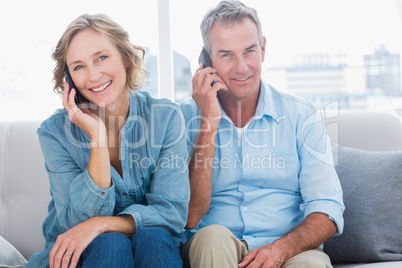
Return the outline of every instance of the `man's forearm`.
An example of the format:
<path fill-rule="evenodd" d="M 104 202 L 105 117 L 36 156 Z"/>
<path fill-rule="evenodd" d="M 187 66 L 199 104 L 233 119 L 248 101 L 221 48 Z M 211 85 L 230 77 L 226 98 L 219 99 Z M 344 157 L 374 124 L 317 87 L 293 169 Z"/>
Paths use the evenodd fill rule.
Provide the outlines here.
<path fill-rule="evenodd" d="M 216 134 L 215 130 L 201 128 L 197 135 L 193 149 L 190 157 L 189 168 L 189 176 L 190 180 L 191 196 L 189 204 L 189 213 L 186 228 L 191 229 L 196 227 L 203 216 L 205 215 L 209 208 L 211 202 L 212 186 L 212 160 L 214 156 L 215 148 Z"/>
<path fill-rule="evenodd" d="M 284 236 L 273 243 L 273 246 L 278 247 L 281 251 L 286 253 L 285 260 L 286 260 L 301 252 L 312 249 L 316 248 L 323 243 L 328 239 L 335 233 L 337 229 L 336 225 L 333 221 L 329 219 L 328 215 L 321 213 L 312 213 L 298 226 Z"/>

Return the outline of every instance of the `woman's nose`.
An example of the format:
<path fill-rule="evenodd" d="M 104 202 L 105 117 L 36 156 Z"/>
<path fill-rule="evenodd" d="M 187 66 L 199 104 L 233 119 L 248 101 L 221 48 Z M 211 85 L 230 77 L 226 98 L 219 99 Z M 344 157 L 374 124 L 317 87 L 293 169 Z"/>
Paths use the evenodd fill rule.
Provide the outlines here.
<path fill-rule="evenodd" d="M 100 71 L 95 67 L 89 69 L 89 78 L 91 82 L 95 82 L 99 81 L 99 80 L 102 75 Z"/>

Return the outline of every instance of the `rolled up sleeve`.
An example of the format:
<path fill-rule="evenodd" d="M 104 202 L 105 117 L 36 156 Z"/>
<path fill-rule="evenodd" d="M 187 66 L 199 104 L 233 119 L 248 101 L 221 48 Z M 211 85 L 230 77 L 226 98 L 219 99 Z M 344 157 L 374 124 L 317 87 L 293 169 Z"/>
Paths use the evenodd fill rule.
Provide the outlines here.
<path fill-rule="evenodd" d="M 113 184 L 109 189 L 102 189 L 97 186 L 90 177 L 87 168 L 80 167 L 74 159 L 66 149 L 63 143 L 59 142 L 57 138 L 43 129 L 38 129 L 38 135 L 45 161 L 45 166 L 49 178 L 52 201 L 57 212 L 57 219 L 60 225 L 63 229 L 67 230 L 88 219 L 88 218 L 100 215 L 112 215 L 115 202 L 115 193 Z"/>
<path fill-rule="evenodd" d="M 342 191 L 338 176 L 334 167 L 330 141 L 326 133 L 325 127 L 320 117 L 319 110 L 304 120 L 299 132 L 299 140 L 301 144 L 299 154 L 301 167 L 299 177 L 300 186 L 303 202 L 300 207 L 304 212 L 305 218 L 312 213 L 318 212 L 326 214 L 336 223 L 337 227 L 336 235 L 342 234 L 344 223 L 343 216 L 344 208 Z"/>

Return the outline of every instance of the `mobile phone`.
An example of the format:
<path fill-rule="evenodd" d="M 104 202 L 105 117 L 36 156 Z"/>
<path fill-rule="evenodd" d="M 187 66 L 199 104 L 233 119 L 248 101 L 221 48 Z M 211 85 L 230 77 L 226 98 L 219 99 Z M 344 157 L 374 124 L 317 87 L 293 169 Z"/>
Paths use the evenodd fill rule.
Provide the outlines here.
<path fill-rule="evenodd" d="M 200 65 L 202 63 L 204 68 L 208 67 L 212 67 L 212 62 L 208 54 L 208 53 L 205 48 L 203 48 L 199 56 L 198 61 Z"/>
<path fill-rule="evenodd" d="M 82 103 L 87 102 L 87 101 L 83 95 L 80 92 L 75 85 L 73 81 L 67 65 L 65 65 L 65 71 L 66 79 L 69 85 L 70 89 L 74 88 L 76 92 L 75 99 L 76 104 L 78 105 Z"/>
<path fill-rule="evenodd" d="M 210 58 L 208 53 L 205 48 L 203 48 L 199 56 L 198 60 L 199 64 L 203 64 L 203 68 L 212 67 L 212 62 Z M 212 88 L 215 84 L 215 82 L 212 82 L 211 85 Z"/>

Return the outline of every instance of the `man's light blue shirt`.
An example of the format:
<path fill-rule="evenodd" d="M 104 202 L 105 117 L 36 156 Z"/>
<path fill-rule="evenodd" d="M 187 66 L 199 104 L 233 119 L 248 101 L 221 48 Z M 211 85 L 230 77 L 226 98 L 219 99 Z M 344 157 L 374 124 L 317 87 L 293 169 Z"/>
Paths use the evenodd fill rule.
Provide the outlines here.
<path fill-rule="evenodd" d="M 343 232 L 343 213 L 344 209 L 341 186 L 336 172 L 334 168 L 330 142 L 326 134 L 325 126 L 321 119 L 319 111 L 309 102 L 291 95 L 279 92 L 261 81 L 260 93 L 255 114 L 241 136 L 236 130 L 234 124 L 221 108 L 222 116 L 216 137 L 216 147 L 214 157 L 205 163 L 202 156 L 194 156 L 198 165 L 206 164 L 213 166 L 212 197 L 210 208 L 197 227 L 192 232 L 212 224 L 220 224 L 229 228 L 238 239 L 247 241 L 250 250 L 273 242 L 284 235 L 298 225 L 311 213 L 318 212 L 327 214 L 337 225 L 337 235 Z M 186 129 L 188 137 L 188 149 L 190 153 L 199 128 L 200 118 L 198 108 L 193 99 L 188 99 L 180 103 L 186 122 Z"/>

